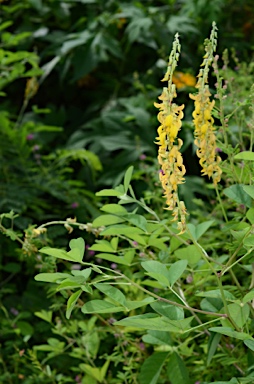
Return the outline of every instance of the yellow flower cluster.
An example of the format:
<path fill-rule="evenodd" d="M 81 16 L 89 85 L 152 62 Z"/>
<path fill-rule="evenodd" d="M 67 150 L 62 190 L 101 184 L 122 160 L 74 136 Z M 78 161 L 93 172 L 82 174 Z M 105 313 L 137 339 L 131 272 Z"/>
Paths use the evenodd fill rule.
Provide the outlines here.
<path fill-rule="evenodd" d="M 215 185 L 220 181 L 222 172 L 219 163 L 221 162 L 221 158 L 216 154 L 216 142 L 215 129 L 213 125 L 214 121 L 212 114 L 212 110 L 214 106 L 214 100 L 210 102 L 210 97 L 211 95 L 208 88 L 204 87 L 206 88 L 200 90 L 200 92 L 196 95 L 190 95 L 190 98 L 194 100 L 195 109 L 193 113 L 193 120 L 195 128 L 194 134 L 195 138 L 194 143 L 198 148 L 196 153 L 199 158 L 199 162 L 202 167 L 202 176 L 206 175 L 210 178 L 211 176 Z"/>
<path fill-rule="evenodd" d="M 198 90 L 198 94 L 194 95 L 190 95 L 190 98 L 194 100 L 195 109 L 193 113 L 193 120 L 195 128 L 194 134 L 195 136 L 195 144 L 198 148 L 196 153 L 199 158 L 199 162 L 202 167 L 202 174 L 212 178 L 215 187 L 220 180 L 222 172 L 220 166 L 221 158 L 216 153 L 216 142 L 215 129 L 213 125 L 214 121 L 212 115 L 212 111 L 215 102 L 210 100 L 211 94 L 209 90 L 208 81 L 209 67 L 213 60 L 213 52 L 215 51 L 217 42 L 217 28 L 215 23 L 213 23 L 213 27 L 211 33 L 210 38 L 205 41 L 205 53 L 198 76 L 198 81 L 196 87 Z"/>
<path fill-rule="evenodd" d="M 160 123 L 158 130 L 157 144 L 159 145 L 158 156 L 158 161 L 161 167 L 160 174 L 160 179 L 168 207 L 167 209 L 173 211 L 173 221 L 178 221 L 178 228 L 182 234 L 186 228 L 186 216 L 187 214 L 184 202 L 179 201 L 178 192 L 178 185 L 184 183 L 184 175 L 186 171 L 180 149 L 183 143 L 181 139 L 177 138 L 178 133 L 182 125 L 183 113 L 184 105 L 179 106 L 173 102 L 173 98 L 176 97 L 176 88 L 172 81 L 173 70 L 175 69 L 178 56 L 177 49 L 180 50 L 180 48 L 177 35 L 174 46 L 170 56 L 168 69 L 162 81 L 168 81 L 168 87 L 164 87 L 162 93 L 158 98 L 163 102 L 159 103 L 154 103 L 155 107 L 159 109 L 158 120 Z"/>
<path fill-rule="evenodd" d="M 196 78 L 192 75 L 188 73 L 179 72 L 175 72 L 172 79 L 173 83 L 175 84 L 177 89 L 181 89 L 185 87 L 195 87 L 196 83 Z"/>

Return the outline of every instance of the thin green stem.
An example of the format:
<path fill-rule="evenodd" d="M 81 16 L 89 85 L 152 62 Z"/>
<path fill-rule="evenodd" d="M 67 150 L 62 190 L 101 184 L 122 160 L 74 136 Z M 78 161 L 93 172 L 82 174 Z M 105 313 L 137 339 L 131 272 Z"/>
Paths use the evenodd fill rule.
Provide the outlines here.
<path fill-rule="evenodd" d="M 218 200 L 219 200 L 219 202 L 224 218 L 227 223 L 228 221 L 228 220 L 223 204 L 218 190 L 218 186 L 216 184 L 215 188 Z"/>

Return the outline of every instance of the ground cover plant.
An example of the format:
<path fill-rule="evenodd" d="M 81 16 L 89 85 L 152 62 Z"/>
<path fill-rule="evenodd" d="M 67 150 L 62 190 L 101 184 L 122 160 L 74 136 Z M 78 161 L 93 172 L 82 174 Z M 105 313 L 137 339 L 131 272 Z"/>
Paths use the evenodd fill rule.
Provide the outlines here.
<path fill-rule="evenodd" d="M 27 228 L 25 238 L 14 229 L 15 215 L 11 213 L 1 215 L 1 232 L 21 243 L 24 255 L 36 255 L 36 261 L 41 272 L 35 276 L 33 287 L 46 287 L 45 283 L 50 283 L 49 287 L 39 295 L 45 305 L 33 313 L 40 321 L 34 330 L 26 319 L 31 319 L 31 313 L 22 312 L 21 317 L 16 308 L 12 308 L 10 316 L 4 307 L 4 348 L 1 363 L 4 368 L 3 381 L 14 382 L 18 378 L 26 383 L 44 382 L 117 383 L 213 383 L 253 383 L 253 302 L 254 297 L 252 271 L 254 242 L 253 231 L 254 218 L 252 177 L 253 160 L 253 87 L 249 87 L 253 76 L 253 65 L 238 62 L 238 72 L 233 75 L 228 65 L 230 60 L 238 60 L 225 51 L 221 59 L 216 53 L 217 29 L 214 22 L 210 38 L 204 42 L 205 50 L 196 85 L 197 91 L 189 95 L 194 102 L 193 123 L 194 142 L 203 176 L 207 177 L 204 185 L 211 193 L 206 200 L 196 199 L 195 210 L 188 212 L 182 199 L 182 191 L 186 171 L 180 149 L 184 141 L 178 137 L 182 124 L 184 105 L 178 105 L 173 77 L 181 52 L 179 38 L 176 34 L 164 79 L 166 83 L 155 107 L 159 109 L 158 149 L 159 176 L 166 199 L 159 198 L 161 187 L 158 182 L 154 187 L 154 194 L 137 199 L 131 183 L 135 170 L 131 166 L 126 172 L 122 183 L 112 189 L 104 189 L 96 194 L 101 198 L 101 214 L 91 223 L 78 222 L 74 217 L 66 220 L 58 220 Z M 47 228 L 61 224 L 72 236 L 68 249 L 50 246 Z M 29 341 L 37 332 L 46 334 L 44 344 Z M 16 357 L 16 367 L 13 373 L 6 358 L 10 352 Z M 8 337 L 18 336 L 14 353 L 8 342 Z M 215 93 L 211 95 L 209 84 L 212 73 L 215 77 Z M 85 232 L 80 238 L 73 236 L 76 230 Z M 30 362 L 31 368 L 28 373 L 24 361 Z M 167 208 L 157 210 L 158 201 Z M 87 247 L 84 238 L 90 242 Z"/>

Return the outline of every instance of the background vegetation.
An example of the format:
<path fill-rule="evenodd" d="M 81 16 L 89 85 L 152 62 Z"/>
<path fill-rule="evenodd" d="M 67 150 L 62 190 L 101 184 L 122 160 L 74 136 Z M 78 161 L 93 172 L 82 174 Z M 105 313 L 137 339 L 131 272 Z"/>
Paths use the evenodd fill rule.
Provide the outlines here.
<path fill-rule="evenodd" d="M 104 188 L 115 187 L 120 184 L 128 167 L 134 165 L 133 185 L 137 198 L 143 198 L 163 220 L 168 218 L 158 180 L 157 149 L 154 144 L 157 126 L 156 111 L 153 105 L 161 91 L 161 79 L 164 72 L 175 33 L 179 31 L 182 48 L 182 53 L 175 77 L 179 103 L 186 103 L 185 118 L 180 135 L 184 142 L 183 153 L 188 175 L 180 193 L 197 224 L 215 203 L 216 195 L 201 177 L 199 165 L 194 155 L 193 133 L 191 126 L 193 107 L 188 98 L 189 92 L 195 92 L 194 82 L 203 54 L 203 42 L 210 32 L 212 21 L 216 21 L 219 28 L 218 50 L 222 67 L 222 52 L 227 48 L 229 52 L 229 61 L 226 75 L 229 83 L 235 79 L 235 107 L 243 105 L 237 121 L 231 128 L 232 146 L 239 144 L 238 133 L 248 115 L 245 104 L 253 81 L 254 11 L 252 1 L 208 0 L 117 1 L 91 0 L 0 0 L 0 159 L 1 163 L 0 186 L 0 273 L 1 277 L 0 310 L 0 382 L 5 383 L 132 383 L 137 382 L 142 365 L 153 352 L 152 333 L 145 337 L 141 331 L 123 333 L 113 327 L 115 317 L 106 318 L 98 314 L 86 315 L 74 310 L 70 320 L 65 319 L 66 300 L 69 292 L 62 291 L 56 295 L 54 289 L 34 281 L 34 276 L 40 272 L 65 272 L 69 267 L 68 261 L 59 265 L 53 257 L 39 253 L 38 249 L 46 245 L 66 248 L 70 240 L 82 236 L 86 241 L 85 261 L 94 261 L 94 250 L 90 249 L 98 234 L 95 229 L 84 232 L 79 224 L 72 233 L 71 224 L 49 226 L 47 233 L 38 238 L 34 228 L 46 222 L 61 221 L 75 217 L 78 223 L 91 223 L 100 213 L 102 199 L 94 194 Z M 200 357 L 207 347 L 201 343 L 196 358 L 190 350 L 181 351 L 190 372 L 196 367 L 190 382 L 208 382 L 222 379 L 229 380 L 239 374 L 237 359 L 245 358 L 244 371 L 254 365 L 252 351 L 235 353 L 229 342 L 230 359 L 223 351 L 203 374 L 198 368 Z M 244 133 L 240 138 L 241 150 L 245 150 L 249 142 Z M 164 375 L 158 382 L 178 384 L 172 377 Z M 136 265 L 133 270 L 126 267 L 126 274 L 140 276 Z M 216 77 L 211 77 L 211 91 L 215 94 Z M 160 366 L 165 356 L 158 354 L 156 366 Z M 103 201 L 116 203 L 116 197 L 104 197 Z M 99 260 L 103 264 L 115 269 L 118 265 Z M 233 104 L 227 103 L 227 113 L 231 113 Z M 216 236 L 206 239 L 206 244 L 216 240 Z M 133 301 L 137 291 L 130 292 Z M 141 377 L 142 384 L 146 384 L 148 380 Z M 224 147 L 222 157 L 228 157 Z M 88 365 L 97 371 L 89 372 Z M 165 353 L 163 347 L 157 353 Z"/>

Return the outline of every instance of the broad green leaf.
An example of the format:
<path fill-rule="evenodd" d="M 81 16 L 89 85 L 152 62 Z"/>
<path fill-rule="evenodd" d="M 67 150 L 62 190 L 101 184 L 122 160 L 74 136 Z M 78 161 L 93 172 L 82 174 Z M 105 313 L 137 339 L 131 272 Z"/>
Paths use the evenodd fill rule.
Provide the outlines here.
<path fill-rule="evenodd" d="M 118 256 L 108 253 L 100 253 L 96 255 L 96 257 L 102 259 L 113 262 L 114 263 L 122 265 L 130 265 L 130 263 L 123 257 Z"/>
<path fill-rule="evenodd" d="M 253 351 L 254 351 L 254 339 L 252 338 L 250 339 L 244 340 L 244 344 L 250 349 Z"/>
<path fill-rule="evenodd" d="M 202 256 L 201 255 L 201 250 L 200 250 L 194 245 L 188 245 L 187 247 L 178 249 L 174 252 L 175 255 L 178 259 L 187 260 L 189 265 L 192 266 L 198 263 Z"/>
<path fill-rule="evenodd" d="M 123 215 L 127 214 L 128 212 L 124 207 L 118 204 L 107 204 L 100 208 L 100 209 L 105 212 L 108 213 L 120 216 Z"/>
<path fill-rule="evenodd" d="M 122 305 L 125 307 L 126 305 L 126 299 L 123 293 L 117 288 L 109 284 L 105 283 L 98 283 L 93 285 L 100 291 L 113 300 Z"/>
<path fill-rule="evenodd" d="M 161 274 L 156 272 L 147 272 L 146 274 L 158 281 L 160 285 L 164 287 L 168 287 L 169 285 L 169 283 L 168 278 Z"/>
<path fill-rule="evenodd" d="M 254 299 L 254 289 L 252 290 L 245 295 L 242 300 L 242 304 L 243 302 L 244 304 Z"/>
<path fill-rule="evenodd" d="M 92 224 L 95 228 L 103 226 L 107 226 L 120 223 L 127 221 L 126 220 L 117 216 L 111 215 L 101 215 L 94 220 Z"/>
<path fill-rule="evenodd" d="M 146 232 L 147 232 L 147 220 L 143 216 L 136 214 L 128 214 L 124 216 L 130 223 Z"/>
<path fill-rule="evenodd" d="M 35 315 L 40 318 L 46 321 L 47 322 L 51 323 L 52 319 L 52 316 L 53 312 L 51 311 L 42 310 L 39 312 L 34 312 L 34 316 Z"/>
<path fill-rule="evenodd" d="M 214 289 L 216 290 L 213 290 L 202 292 L 197 293 L 196 296 L 203 297 L 217 298 L 221 298 L 221 293 L 219 289 Z M 223 290 L 225 298 L 225 299 L 230 300 L 236 300 L 235 296 L 228 291 L 227 290 Z"/>
<path fill-rule="evenodd" d="M 71 271 L 72 275 L 77 276 L 82 276 L 84 278 L 85 282 L 89 277 L 92 271 L 92 269 L 90 268 L 85 268 L 87 269 L 79 270 L 73 270 Z"/>
<path fill-rule="evenodd" d="M 252 339 L 252 338 L 249 334 L 241 332 L 238 332 L 229 327 L 211 327 L 213 328 L 209 328 L 209 331 L 218 333 L 231 337 L 242 340 Z"/>
<path fill-rule="evenodd" d="M 83 238 L 80 237 L 76 239 L 72 239 L 69 243 L 69 246 L 71 250 L 78 249 L 79 253 L 80 261 L 82 261 L 84 255 L 85 247 L 85 243 Z"/>
<path fill-rule="evenodd" d="M 169 237 L 167 237 L 159 238 L 150 236 L 148 239 L 148 246 L 154 247 L 157 248 L 162 251 L 166 251 L 168 248 L 168 246 L 164 243 L 169 240 Z"/>
<path fill-rule="evenodd" d="M 127 170 L 125 174 L 124 181 L 124 188 L 126 194 L 128 191 L 129 185 L 131 180 L 134 167 L 132 166 L 130 166 Z"/>
<path fill-rule="evenodd" d="M 65 273 L 62 273 L 57 272 L 53 273 L 42 273 L 38 274 L 33 278 L 37 281 L 50 282 L 59 282 L 59 281 L 70 277 L 70 275 Z"/>
<path fill-rule="evenodd" d="M 29 336 L 33 335 L 34 331 L 34 329 L 28 322 L 24 321 L 17 321 L 15 324 L 16 326 L 20 331 L 23 336 Z"/>
<path fill-rule="evenodd" d="M 110 243 L 112 247 L 115 251 L 117 251 L 119 239 L 118 237 L 115 237 L 111 239 Z"/>
<path fill-rule="evenodd" d="M 164 276 L 168 279 L 168 272 L 169 272 L 166 266 L 163 264 L 159 262 L 154 260 L 149 260 L 151 261 L 146 261 L 141 263 L 141 265 L 148 273 L 152 272 L 160 274 Z"/>
<path fill-rule="evenodd" d="M 122 306 L 117 306 L 104 300 L 92 300 L 90 301 L 89 301 L 83 305 L 81 311 L 86 314 L 90 313 L 113 313 L 118 312 L 125 311 L 125 308 Z"/>
<path fill-rule="evenodd" d="M 186 330 L 189 329 L 191 321 L 193 320 L 193 316 L 182 320 L 170 320 L 164 317 L 159 317 L 155 314 L 151 313 L 147 313 L 143 315 L 141 315 L 128 317 L 114 323 L 114 325 L 118 325 L 122 326 L 131 327 L 150 330 L 156 330 L 173 332 L 177 333 L 181 333 Z"/>
<path fill-rule="evenodd" d="M 179 279 L 186 269 L 188 262 L 187 260 L 180 260 L 171 265 L 171 266 L 168 272 L 168 278 L 171 286 L 173 286 L 178 279 Z"/>
<path fill-rule="evenodd" d="M 82 290 L 78 290 L 70 296 L 67 302 L 66 317 L 67 319 L 71 319 L 70 318 L 71 313 L 75 306 L 80 296 L 83 291 Z"/>
<path fill-rule="evenodd" d="M 140 301 L 126 301 L 126 305 L 125 305 L 128 309 L 130 311 L 134 309 L 139 308 L 143 306 L 145 306 L 153 302 L 154 300 L 154 298 L 150 297 L 148 297 Z"/>
<path fill-rule="evenodd" d="M 243 240 L 243 244 L 246 248 L 250 248 L 254 247 L 254 235 L 251 235 L 247 237 Z"/>
<path fill-rule="evenodd" d="M 101 232 L 101 235 L 106 236 L 110 236 L 125 235 L 128 237 L 132 238 L 132 235 L 143 234 L 144 234 L 144 231 L 139 228 L 126 225 L 122 224 L 118 224 L 107 228 Z"/>
<path fill-rule="evenodd" d="M 247 211 L 246 216 L 247 218 L 251 224 L 254 224 L 254 208 L 251 208 Z"/>
<path fill-rule="evenodd" d="M 249 317 L 250 309 L 250 307 L 246 304 L 243 306 L 239 304 L 235 303 L 228 305 L 228 310 L 231 317 L 239 328 L 242 328 L 247 321 Z"/>
<path fill-rule="evenodd" d="M 135 249 L 131 249 L 127 251 L 124 255 L 124 259 L 128 264 L 129 265 L 131 264 L 135 255 Z"/>
<path fill-rule="evenodd" d="M 155 345 L 172 345 L 172 343 L 173 343 L 169 333 L 170 332 L 149 330 L 146 335 L 143 336 L 142 339 L 144 342 Z"/>
<path fill-rule="evenodd" d="M 167 371 L 168 379 L 170 380 L 171 384 L 190 384 L 190 381 L 189 374 L 185 365 L 183 361 L 179 355 L 175 352 L 173 352 L 168 362 Z"/>
<path fill-rule="evenodd" d="M 75 254 L 68 253 L 65 251 L 60 249 L 48 247 L 44 247 L 40 249 L 39 252 L 61 259 L 73 262 L 80 262 L 80 259 L 79 254 L 73 253 Z"/>
<path fill-rule="evenodd" d="M 234 159 L 239 160 L 241 160 L 254 161 L 254 153 L 249 151 L 244 151 L 239 153 L 234 156 Z"/>
<path fill-rule="evenodd" d="M 245 185 L 244 184 L 243 189 L 252 199 L 254 199 L 254 186 L 252 185 Z"/>
<path fill-rule="evenodd" d="M 78 248 L 74 248 L 72 249 L 68 252 L 67 253 L 68 257 L 69 257 L 77 262 L 82 262 L 83 256 L 81 256 L 80 251 Z"/>
<path fill-rule="evenodd" d="M 210 338 L 209 336 L 208 347 L 207 361 L 207 365 L 208 367 L 216 351 L 221 338 L 221 334 L 217 333 L 211 333 Z"/>
<path fill-rule="evenodd" d="M 169 318 L 171 320 L 180 320 L 184 319 L 184 313 L 183 309 L 164 302 L 157 301 L 150 304 L 150 305 L 154 311 L 165 317 Z"/>
<path fill-rule="evenodd" d="M 192 235 L 195 240 L 198 240 L 209 228 L 214 222 L 214 220 L 210 220 L 205 222 L 204 222 L 197 225 L 196 226 L 192 224 L 188 224 L 187 226 Z"/>
<path fill-rule="evenodd" d="M 245 189 L 247 187 L 241 184 L 236 184 L 224 189 L 224 194 L 231 199 L 237 203 L 245 205 L 250 208 L 252 204 L 251 198 Z M 253 197 L 254 195 L 254 188 L 253 190 Z"/>
<path fill-rule="evenodd" d="M 112 246 L 111 243 L 105 240 L 99 240 L 97 243 L 92 245 L 89 249 L 90 250 L 102 252 L 115 252 L 115 250 Z"/>
<path fill-rule="evenodd" d="M 166 359 L 169 353 L 165 352 L 156 352 L 151 355 L 151 356 L 147 358 L 141 367 L 141 370 L 138 379 L 140 384 L 156 384 L 160 375 L 161 370 Z"/>

